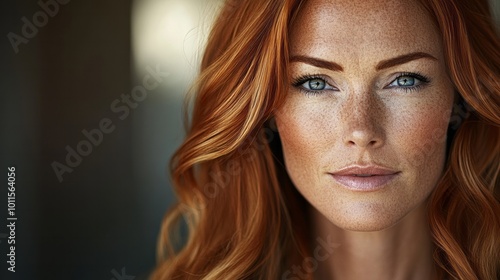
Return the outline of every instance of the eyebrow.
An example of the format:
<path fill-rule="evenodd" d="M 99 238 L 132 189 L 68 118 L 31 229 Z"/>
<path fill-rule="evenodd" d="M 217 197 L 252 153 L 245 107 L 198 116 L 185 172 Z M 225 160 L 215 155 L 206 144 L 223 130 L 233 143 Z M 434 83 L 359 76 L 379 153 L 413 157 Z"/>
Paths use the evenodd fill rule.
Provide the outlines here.
<path fill-rule="evenodd" d="M 425 58 L 433 60 L 438 60 L 433 56 L 424 52 L 415 52 L 411 53 L 402 55 L 389 59 L 381 61 L 376 65 L 375 69 L 380 70 L 392 67 L 413 61 L 418 59 Z M 290 62 L 301 62 L 309 64 L 316 67 L 328 69 L 334 71 L 343 71 L 343 67 L 337 63 L 317 58 L 306 56 L 301 55 L 291 56 Z"/>
<path fill-rule="evenodd" d="M 290 62 L 301 62 L 309 64 L 317 67 L 322 68 L 328 69 L 334 71 L 343 71 L 343 67 L 340 65 L 334 62 L 327 61 L 322 59 L 315 58 L 301 55 L 296 55 L 298 56 L 292 56 L 290 60 Z"/>
<path fill-rule="evenodd" d="M 436 60 L 438 59 L 428 53 L 422 52 L 413 52 L 415 53 L 411 53 L 403 55 L 398 56 L 390 59 L 384 60 L 378 63 L 376 67 L 376 70 L 380 70 L 403 64 L 411 61 L 423 58 L 425 58 L 438 61 Z"/>

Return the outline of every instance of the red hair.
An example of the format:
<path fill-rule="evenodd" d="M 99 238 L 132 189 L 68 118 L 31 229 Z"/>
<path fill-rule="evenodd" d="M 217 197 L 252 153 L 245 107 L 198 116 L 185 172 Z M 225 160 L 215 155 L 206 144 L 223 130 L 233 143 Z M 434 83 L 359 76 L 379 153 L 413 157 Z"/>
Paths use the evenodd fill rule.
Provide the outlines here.
<path fill-rule="evenodd" d="M 435 260 L 441 268 L 456 279 L 500 279 L 500 197 L 499 190 L 500 152 L 499 130 L 500 118 L 500 46 L 497 32 L 494 28 L 487 1 L 446 1 L 432 0 L 422 2 L 434 19 L 442 34 L 444 53 L 450 78 L 469 112 L 462 117 L 467 117 L 459 127 L 453 140 L 445 173 L 440 183 L 431 197 L 429 208 L 430 224 L 434 240 L 438 248 L 435 253 Z"/>
<path fill-rule="evenodd" d="M 185 141 L 173 156 L 171 166 L 173 183 L 179 201 L 166 214 L 159 239 L 158 264 L 151 279 L 281 279 L 284 272 L 310 256 L 311 238 L 306 214 L 310 206 L 293 186 L 282 164 L 280 143 L 271 121 L 275 109 L 280 107 L 288 90 L 289 29 L 303 1 L 297 0 L 272 1 L 268 0 L 236 1 L 228 0 L 224 5 L 211 31 L 203 59 L 193 103 L 192 118 Z M 460 117 L 461 124 L 450 142 L 449 152 L 444 175 L 430 198 L 429 207 L 429 222 L 436 246 L 435 257 L 441 276 L 447 275 L 459 279 L 498 279 L 500 263 L 500 213 L 498 184 L 500 157 L 499 75 L 500 45 L 486 1 L 447 0 L 421 0 L 441 32 L 444 51 L 449 73 L 459 95 L 470 112 Z M 183 245 L 175 238 L 182 217 L 190 233 Z M 308 279 L 312 279 L 312 273 L 308 273 Z"/>

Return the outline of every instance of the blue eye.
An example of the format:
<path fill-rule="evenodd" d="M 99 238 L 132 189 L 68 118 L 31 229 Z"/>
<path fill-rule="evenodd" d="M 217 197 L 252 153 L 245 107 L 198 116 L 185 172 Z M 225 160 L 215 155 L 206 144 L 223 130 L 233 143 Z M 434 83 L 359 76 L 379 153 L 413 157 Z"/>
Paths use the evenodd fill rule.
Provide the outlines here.
<path fill-rule="evenodd" d="M 398 87 L 399 86 L 414 86 L 416 81 L 417 80 L 413 77 L 407 76 L 403 76 L 396 79 Z"/>
<path fill-rule="evenodd" d="M 326 82 L 322 79 L 314 78 L 316 79 L 311 79 L 305 82 L 302 86 L 309 90 L 324 90 L 326 87 Z"/>
<path fill-rule="evenodd" d="M 422 75 L 414 73 L 402 73 L 391 82 L 386 88 L 390 88 L 401 89 L 406 91 L 419 89 L 422 86 L 428 83 L 429 83 L 429 79 L 426 77 Z"/>
<path fill-rule="evenodd" d="M 337 90 L 336 88 L 328 84 L 324 78 L 318 76 L 310 75 L 306 75 L 295 80 L 292 85 L 300 90 L 305 92 L 309 94 L 317 94 L 330 90 Z"/>

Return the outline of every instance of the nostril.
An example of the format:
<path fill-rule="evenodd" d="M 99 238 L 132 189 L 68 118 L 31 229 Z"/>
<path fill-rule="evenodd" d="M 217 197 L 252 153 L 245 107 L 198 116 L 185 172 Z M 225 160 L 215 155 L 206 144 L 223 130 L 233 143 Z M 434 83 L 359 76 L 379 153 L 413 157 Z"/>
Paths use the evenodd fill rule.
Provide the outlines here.
<path fill-rule="evenodd" d="M 350 137 L 353 139 L 345 139 L 347 140 L 346 142 L 348 146 L 352 146 L 367 147 L 375 148 L 381 146 L 383 141 L 382 140 L 375 137 L 369 137 L 373 139 L 367 139 L 368 137 L 369 136 L 365 135 L 367 137 L 358 138 L 354 137 Z"/>

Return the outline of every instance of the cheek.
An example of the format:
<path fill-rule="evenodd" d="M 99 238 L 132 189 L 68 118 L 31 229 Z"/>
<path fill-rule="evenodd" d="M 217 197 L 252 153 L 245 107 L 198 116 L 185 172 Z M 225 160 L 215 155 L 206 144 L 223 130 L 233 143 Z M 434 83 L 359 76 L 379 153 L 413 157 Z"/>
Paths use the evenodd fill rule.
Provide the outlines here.
<path fill-rule="evenodd" d="M 398 150 L 397 154 L 401 162 L 408 166 L 417 170 L 442 169 L 446 147 L 446 138 L 450 115 L 451 102 L 447 100 L 443 100 L 431 104 L 427 104 L 419 106 L 415 106 L 407 110 L 408 113 L 404 115 L 404 121 L 393 122 L 392 127 L 388 132 L 389 138 L 398 143 Z"/>
<path fill-rule="evenodd" d="M 291 179 L 298 186 L 302 186 L 301 182 L 311 181 L 321 168 L 321 156 L 325 151 L 330 140 L 333 129 L 328 123 L 328 118 L 325 114 L 324 108 L 318 104 L 305 102 L 292 104 L 292 102 L 288 102 L 276 113 L 276 120 L 281 141 L 286 168 Z"/>

